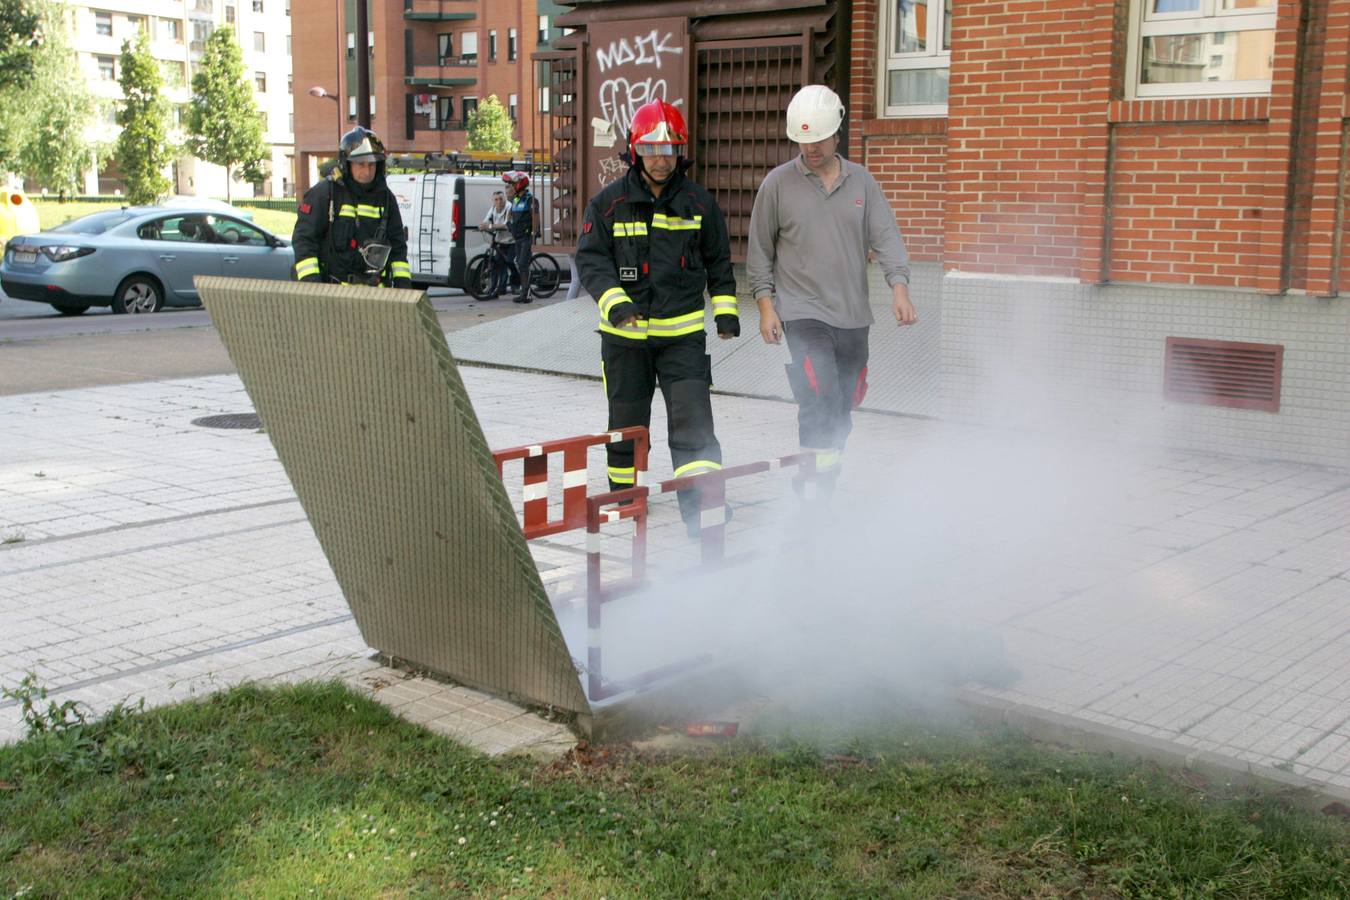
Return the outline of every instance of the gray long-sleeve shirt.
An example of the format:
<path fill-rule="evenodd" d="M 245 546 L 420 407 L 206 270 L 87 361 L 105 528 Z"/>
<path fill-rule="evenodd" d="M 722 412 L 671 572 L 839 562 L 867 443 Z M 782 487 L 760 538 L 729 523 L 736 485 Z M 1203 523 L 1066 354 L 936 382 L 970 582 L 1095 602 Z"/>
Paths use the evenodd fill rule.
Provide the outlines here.
<path fill-rule="evenodd" d="M 753 207 L 747 261 L 750 284 L 755 299 L 772 294 L 775 308 L 782 320 L 814 319 L 839 328 L 865 327 L 874 321 L 868 300 L 867 254 L 874 250 L 889 285 L 909 282 L 908 254 L 891 208 L 872 175 L 864 167 L 840 157 L 840 175 L 827 195 L 820 177 L 810 172 L 800 156 L 772 170 L 761 185 Z"/>

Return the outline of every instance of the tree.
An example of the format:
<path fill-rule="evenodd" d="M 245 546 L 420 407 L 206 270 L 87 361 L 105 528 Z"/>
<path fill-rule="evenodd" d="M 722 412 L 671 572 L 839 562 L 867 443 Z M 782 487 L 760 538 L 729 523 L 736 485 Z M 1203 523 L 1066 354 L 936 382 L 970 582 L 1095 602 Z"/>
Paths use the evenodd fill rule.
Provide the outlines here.
<path fill-rule="evenodd" d="M 25 87 L 34 80 L 35 59 L 44 44 L 43 11 L 38 0 L 0 0 L 0 83 L 11 86 Z"/>
<path fill-rule="evenodd" d="M 230 27 L 216 29 L 206 41 L 202 59 L 192 80 L 193 96 L 188 113 L 187 130 L 188 134 L 187 147 L 195 156 L 226 168 L 227 199 L 231 198 L 230 185 L 235 167 L 242 167 L 247 179 L 255 183 L 263 177 L 270 151 L 264 140 L 263 120 L 254 99 L 253 86 L 247 81 L 240 48 Z"/>
<path fill-rule="evenodd" d="M 23 143 L 30 114 L 26 94 L 33 86 L 42 87 L 35 74 L 36 59 L 43 52 L 45 41 L 41 0 L 0 0 L 0 173 L 15 168 Z"/>
<path fill-rule="evenodd" d="M 44 11 L 47 42 L 35 62 L 36 83 L 25 93 L 28 120 L 23 127 L 18 162 L 23 172 L 39 184 L 62 193 L 75 193 L 80 190 L 83 172 L 91 163 L 95 151 L 86 136 L 86 131 L 95 114 L 96 104 L 79 69 L 76 54 L 70 49 L 68 27 L 61 16 L 59 6 L 48 5 Z"/>
<path fill-rule="evenodd" d="M 514 125 L 497 96 L 493 94 L 484 99 L 475 111 L 470 115 L 467 125 L 467 145 L 469 150 L 514 154 L 519 150 L 519 143 L 512 136 Z"/>
<path fill-rule="evenodd" d="M 117 158 L 126 183 L 128 200 L 136 204 L 153 203 L 171 187 L 163 172 L 172 160 L 172 150 L 167 137 L 170 106 L 161 93 L 162 77 L 159 65 L 150 52 L 147 34 L 142 30 L 136 37 L 134 46 L 130 40 L 123 43 L 119 79 L 124 97 L 116 122 L 123 128 L 117 142 Z"/>

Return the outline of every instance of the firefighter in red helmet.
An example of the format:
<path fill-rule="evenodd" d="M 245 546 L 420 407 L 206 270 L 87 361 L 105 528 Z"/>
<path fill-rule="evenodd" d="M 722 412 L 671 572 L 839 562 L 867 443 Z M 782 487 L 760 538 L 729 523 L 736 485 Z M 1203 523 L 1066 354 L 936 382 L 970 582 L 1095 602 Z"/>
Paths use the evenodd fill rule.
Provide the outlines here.
<path fill-rule="evenodd" d="M 723 340 L 740 334 L 728 233 L 723 216 L 711 193 L 686 176 L 688 133 L 682 114 L 669 103 L 654 100 L 637 109 L 629 129 L 626 175 L 599 191 L 586 210 L 575 261 L 584 286 L 598 303 L 603 377 L 608 400 L 610 429 L 650 424 L 653 393 L 659 384 L 666 403 L 669 443 L 676 478 L 721 469 L 721 449 L 714 432 L 710 395 L 711 375 L 704 328 L 705 292 L 710 296 L 717 331 Z M 608 445 L 609 480 L 612 490 L 635 485 L 632 441 Z M 680 510 L 691 537 L 700 532 L 699 498 L 693 490 L 679 492 Z"/>

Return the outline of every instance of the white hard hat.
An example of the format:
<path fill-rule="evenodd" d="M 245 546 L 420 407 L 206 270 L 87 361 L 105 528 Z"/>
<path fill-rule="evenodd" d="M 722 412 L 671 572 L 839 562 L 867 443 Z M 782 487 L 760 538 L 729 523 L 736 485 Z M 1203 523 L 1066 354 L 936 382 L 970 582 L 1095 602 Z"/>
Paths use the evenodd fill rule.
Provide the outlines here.
<path fill-rule="evenodd" d="M 836 133 L 843 121 L 845 109 L 838 95 L 826 85 L 813 84 L 804 86 L 794 96 L 788 106 L 786 116 L 787 123 L 786 132 L 789 139 L 799 143 L 814 143 L 825 139 Z"/>

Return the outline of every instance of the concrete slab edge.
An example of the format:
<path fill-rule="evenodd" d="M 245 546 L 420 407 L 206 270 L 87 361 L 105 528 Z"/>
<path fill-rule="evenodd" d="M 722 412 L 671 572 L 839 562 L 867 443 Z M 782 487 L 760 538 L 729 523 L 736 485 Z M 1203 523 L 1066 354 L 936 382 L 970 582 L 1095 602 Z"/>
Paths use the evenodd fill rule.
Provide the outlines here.
<path fill-rule="evenodd" d="M 951 696 L 974 718 L 985 723 L 1004 724 L 1038 741 L 1139 759 L 1193 771 L 1215 780 L 1266 790 L 1290 791 L 1297 804 L 1317 813 L 1332 802 L 1350 806 L 1350 790 L 1269 766 L 1244 762 L 1209 751 L 1200 750 L 1155 737 L 1136 734 L 1114 726 L 1078 719 L 1068 715 L 987 696 L 969 688 L 954 688 Z"/>

